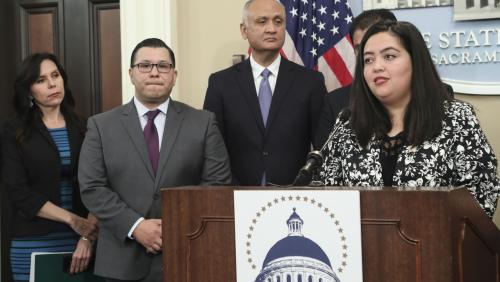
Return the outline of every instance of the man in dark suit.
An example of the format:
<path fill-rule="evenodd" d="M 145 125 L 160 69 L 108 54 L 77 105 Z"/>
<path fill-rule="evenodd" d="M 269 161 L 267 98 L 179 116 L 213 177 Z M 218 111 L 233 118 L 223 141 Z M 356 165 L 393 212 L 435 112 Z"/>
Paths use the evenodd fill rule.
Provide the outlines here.
<path fill-rule="evenodd" d="M 171 100 L 169 96 L 176 80 L 175 58 L 171 49 L 161 39 L 151 38 L 143 41 L 136 46 L 132 54 L 129 72 L 130 78 L 135 87 L 135 97 L 130 103 L 90 118 L 88 122 L 88 131 L 83 144 L 80 158 L 79 177 L 82 199 L 87 208 L 97 216 L 100 222 L 100 229 L 96 254 L 95 272 L 109 281 L 162 281 L 162 263 L 161 256 L 162 244 L 160 210 L 160 188 L 166 187 L 190 185 L 213 185 L 230 183 L 230 170 L 228 158 L 224 143 L 216 124 L 215 115 L 206 111 L 196 110 L 182 103 Z"/>
<path fill-rule="evenodd" d="M 239 27 L 243 38 L 248 40 L 252 50 L 250 58 L 229 68 L 211 75 L 203 108 L 215 113 L 229 153 L 234 183 L 240 185 L 291 184 L 300 167 L 304 164 L 312 142 L 326 90 L 323 77 L 320 73 L 302 67 L 281 57 L 279 52 L 284 43 L 285 35 L 285 11 L 282 4 L 275 0 L 250 0 L 245 4 L 243 12 L 243 21 Z"/>
<path fill-rule="evenodd" d="M 335 90 L 326 95 L 314 144 L 315 148 L 320 149 L 327 139 L 336 119 L 341 111 L 343 109 L 347 107 L 349 103 L 349 94 L 351 85 L 346 86 Z M 354 19 L 350 27 L 349 34 L 351 38 L 356 56 L 358 55 L 358 49 L 366 30 L 378 21 L 387 20 L 397 20 L 394 14 L 390 11 L 386 9 L 375 9 L 373 10 L 368 10 L 363 12 Z"/>

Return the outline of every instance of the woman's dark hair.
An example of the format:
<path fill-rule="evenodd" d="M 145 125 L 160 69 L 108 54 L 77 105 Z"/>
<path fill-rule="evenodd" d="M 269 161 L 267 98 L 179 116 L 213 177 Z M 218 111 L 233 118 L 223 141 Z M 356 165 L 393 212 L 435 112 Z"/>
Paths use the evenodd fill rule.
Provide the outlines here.
<path fill-rule="evenodd" d="M 444 101 L 452 99 L 450 94 L 446 89 L 434 65 L 424 40 L 418 29 L 410 23 L 406 22 L 383 21 L 375 24 L 368 29 L 362 40 L 357 58 L 355 77 L 351 88 L 350 99 L 351 118 L 350 122 L 360 145 L 365 148 L 372 136 L 381 137 L 391 130 L 392 126 L 388 112 L 371 91 L 364 78 L 364 51 L 367 40 L 377 33 L 388 32 L 399 39 L 402 45 L 410 56 L 412 65 L 411 86 L 411 96 L 404 118 L 404 130 L 409 145 L 418 145 L 438 135 L 442 128 L 442 122 L 444 115 L 443 105 Z"/>
<path fill-rule="evenodd" d="M 23 139 L 29 134 L 37 120 L 42 118 L 43 114 L 36 103 L 32 101 L 31 87 L 40 76 L 40 67 L 43 61 L 48 60 L 52 61 L 56 66 L 64 82 L 64 97 L 61 103 L 60 110 L 67 122 L 77 125 L 78 129 L 82 132 L 85 130 L 81 124 L 81 120 L 76 114 L 74 110 L 75 102 L 68 84 L 68 79 L 67 74 L 55 55 L 48 53 L 35 53 L 25 58 L 21 65 L 20 70 L 16 78 L 14 86 L 14 97 L 13 102 L 14 108 L 18 117 L 24 124 L 17 133 L 16 137 L 18 144 L 22 143 Z"/>

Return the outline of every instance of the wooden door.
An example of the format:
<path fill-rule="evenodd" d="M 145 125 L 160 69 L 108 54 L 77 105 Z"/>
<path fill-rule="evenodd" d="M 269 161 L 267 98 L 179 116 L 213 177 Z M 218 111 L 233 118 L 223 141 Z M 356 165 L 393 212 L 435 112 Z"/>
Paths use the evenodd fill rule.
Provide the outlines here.
<path fill-rule="evenodd" d="M 21 62 L 28 55 L 35 52 L 50 52 L 57 55 L 68 74 L 70 87 L 75 99 L 77 113 L 85 117 L 110 109 L 122 103 L 121 76 L 120 31 L 120 19 L 119 0 L 0 0 L 0 126 L 6 120 L 12 118 L 14 114 L 12 104 L 13 84 Z M 9 281 L 8 257 L 8 233 L 9 229 L 8 216 L 8 196 L 0 186 L 0 192 L 2 211 L 1 232 L 2 240 L 1 281 Z"/>

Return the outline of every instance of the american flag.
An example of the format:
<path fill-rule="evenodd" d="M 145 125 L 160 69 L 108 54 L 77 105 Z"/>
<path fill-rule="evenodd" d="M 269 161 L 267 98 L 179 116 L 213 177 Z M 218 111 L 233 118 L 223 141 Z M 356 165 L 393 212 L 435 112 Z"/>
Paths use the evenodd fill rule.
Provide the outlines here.
<path fill-rule="evenodd" d="M 351 83 L 354 71 L 355 61 L 354 51 L 349 34 L 349 27 L 353 19 L 351 8 L 347 0 L 279 0 L 285 6 L 286 18 L 286 27 L 287 31 L 284 45 L 281 52 L 287 59 L 311 69 L 317 70 L 324 74 L 327 91 L 331 91 Z"/>

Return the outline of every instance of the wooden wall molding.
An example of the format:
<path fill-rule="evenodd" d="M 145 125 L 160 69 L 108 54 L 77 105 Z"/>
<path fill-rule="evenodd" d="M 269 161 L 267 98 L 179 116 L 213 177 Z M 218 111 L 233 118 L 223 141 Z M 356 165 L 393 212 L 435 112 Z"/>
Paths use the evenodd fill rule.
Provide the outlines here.
<path fill-rule="evenodd" d="M 108 26 L 103 26 L 101 19 L 103 14 L 111 11 L 116 10 L 119 16 L 120 3 L 116 0 L 91 0 L 89 3 L 90 27 L 90 55 L 92 63 L 91 72 L 91 87 L 92 91 L 91 96 L 92 105 L 91 110 L 92 113 L 97 113 L 108 110 L 121 104 L 121 61 L 120 34 L 113 33 Z M 111 45 L 114 50 L 102 49 L 105 48 L 110 48 Z M 112 37 L 118 35 L 118 41 Z M 112 57 L 116 56 L 117 59 L 108 57 Z"/>
<path fill-rule="evenodd" d="M 52 41 L 50 44 L 53 48 L 53 50 L 42 50 L 45 51 L 54 53 L 60 60 L 63 66 L 65 62 L 64 53 L 64 31 L 63 4 L 61 0 L 51 1 L 38 0 L 34 1 L 19 1 L 19 5 L 16 5 L 17 13 L 18 16 L 17 21 L 20 33 L 20 38 L 21 60 L 32 53 L 32 40 L 33 38 L 31 22 L 37 15 L 51 15 L 51 30 L 45 32 L 52 35 Z M 45 41 L 43 44 L 48 45 Z M 41 38 L 42 41 L 45 38 Z"/>

